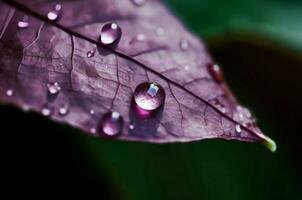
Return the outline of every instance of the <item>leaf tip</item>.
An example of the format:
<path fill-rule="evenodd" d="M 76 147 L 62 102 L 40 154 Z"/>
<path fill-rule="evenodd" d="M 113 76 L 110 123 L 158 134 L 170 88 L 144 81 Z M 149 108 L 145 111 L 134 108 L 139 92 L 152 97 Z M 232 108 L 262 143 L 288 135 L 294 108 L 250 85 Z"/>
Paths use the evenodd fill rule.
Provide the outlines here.
<path fill-rule="evenodd" d="M 271 152 L 275 152 L 277 150 L 277 146 L 275 142 L 270 138 L 266 136 L 264 139 L 263 143 Z"/>

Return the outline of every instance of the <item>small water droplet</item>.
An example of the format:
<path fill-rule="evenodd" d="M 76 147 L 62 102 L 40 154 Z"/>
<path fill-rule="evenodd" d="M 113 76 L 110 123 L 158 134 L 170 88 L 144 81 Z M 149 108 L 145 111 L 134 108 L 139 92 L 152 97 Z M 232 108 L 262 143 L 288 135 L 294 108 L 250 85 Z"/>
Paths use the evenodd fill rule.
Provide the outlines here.
<path fill-rule="evenodd" d="M 214 106 L 219 109 L 222 113 L 226 113 L 226 109 L 224 105 L 217 99 L 215 99 L 214 102 Z"/>
<path fill-rule="evenodd" d="M 159 85 L 160 84 L 154 83 L 145 82 L 140 84 L 136 87 L 134 94 L 134 99 L 136 104 L 141 108 L 145 110 L 151 111 L 156 109 L 158 108 L 164 103 L 165 99 L 165 93 L 164 89 Z"/>
<path fill-rule="evenodd" d="M 62 7 L 60 4 L 56 4 L 55 6 L 55 10 L 58 11 L 60 11 Z"/>
<path fill-rule="evenodd" d="M 187 71 L 191 68 L 190 67 L 189 65 L 185 65 L 184 69 Z"/>
<path fill-rule="evenodd" d="M 62 116 L 64 116 L 68 114 L 69 110 L 69 109 L 68 105 L 62 105 L 59 109 L 59 114 Z"/>
<path fill-rule="evenodd" d="M 182 39 L 180 42 L 180 46 L 181 50 L 186 51 L 189 47 L 189 43 L 186 39 Z"/>
<path fill-rule="evenodd" d="M 208 70 L 211 75 L 214 79 L 214 80 L 218 82 L 222 82 L 223 80 L 223 74 L 219 66 L 220 65 L 214 64 L 209 64 L 208 66 Z"/>
<path fill-rule="evenodd" d="M 92 109 L 89 111 L 91 115 L 94 115 L 95 113 L 96 112 Z"/>
<path fill-rule="evenodd" d="M 241 127 L 238 123 L 235 127 L 236 134 L 237 132 L 238 134 L 241 133 Z"/>
<path fill-rule="evenodd" d="M 136 42 L 142 42 L 146 40 L 146 36 L 143 34 L 139 34 L 137 35 L 132 39 L 129 41 L 129 44 L 132 44 Z"/>
<path fill-rule="evenodd" d="M 102 118 L 99 125 L 99 133 L 101 136 L 108 137 L 114 137 L 118 135 L 122 132 L 124 121 L 121 115 L 117 112 L 107 112 Z"/>
<path fill-rule="evenodd" d="M 28 16 L 24 16 L 22 20 L 18 22 L 17 27 L 18 25 L 18 27 L 23 29 L 24 28 L 28 28 L 29 27 Z"/>
<path fill-rule="evenodd" d="M 132 124 L 129 124 L 129 128 L 130 130 L 134 130 L 135 128 L 136 127 Z"/>
<path fill-rule="evenodd" d="M 24 112 L 28 112 L 30 110 L 30 106 L 26 105 L 23 105 L 22 108 Z"/>
<path fill-rule="evenodd" d="M 47 84 L 48 89 L 49 93 L 53 95 L 59 93 L 61 89 L 61 88 L 58 82 L 55 82 L 51 84 Z"/>
<path fill-rule="evenodd" d="M 138 34 L 136 37 L 137 41 L 144 41 L 146 38 L 147 37 L 143 34 Z"/>
<path fill-rule="evenodd" d="M 15 93 L 14 92 L 12 89 L 8 89 L 6 92 L 6 96 L 10 97 L 11 96 Z"/>
<path fill-rule="evenodd" d="M 114 23 L 105 23 L 101 30 L 100 38 L 100 42 L 104 45 L 110 45 L 116 42 L 120 39 L 122 33 L 121 29 L 118 24 Z"/>
<path fill-rule="evenodd" d="M 62 6 L 60 4 L 56 4 L 54 10 L 51 11 L 47 13 L 47 18 L 52 21 L 54 21 L 58 19 L 61 13 Z"/>
<path fill-rule="evenodd" d="M 105 65 L 105 68 L 108 69 L 109 68 L 108 65 Z"/>
<path fill-rule="evenodd" d="M 52 112 L 48 107 L 43 107 L 45 108 L 42 108 L 41 112 L 43 116 L 50 116 Z"/>
<path fill-rule="evenodd" d="M 95 134 L 96 134 L 96 129 L 95 128 L 91 128 L 90 131 L 90 133 Z"/>
<path fill-rule="evenodd" d="M 165 30 L 161 27 L 158 27 L 155 32 L 157 32 L 155 33 L 159 36 L 163 36 L 165 34 Z"/>
<path fill-rule="evenodd" d="M 131 0 L 133 4 L 137 6 L 141 6 L 145 4 L 147 0 Z"/>
<path fill-rule="evenodd" d="M 95 54 L 95 50 L 91 50 L 87 52 L 87 57 L 90 58 L 94 56 Z"/>

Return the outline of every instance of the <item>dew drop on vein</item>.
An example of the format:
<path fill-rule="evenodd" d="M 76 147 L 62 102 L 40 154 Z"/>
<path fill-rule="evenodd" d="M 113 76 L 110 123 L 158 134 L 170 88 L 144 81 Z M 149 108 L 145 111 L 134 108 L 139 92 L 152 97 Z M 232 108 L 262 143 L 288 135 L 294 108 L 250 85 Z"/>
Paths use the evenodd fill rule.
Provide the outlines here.
<path fill-rule="evenodd" d="M 49 93 L 53 95 L 57 94 L 61 91 L 61 87 L 58 82 L 53 82 L 55 83 L 47 84 L 48 90 Z"/>
<path fill-rule="evenodd" d="M 98 131 L 99 135 L 105 137 L 115 137 L 121 134 L 123 128 L 124 122 L 124 121 L 120 113 L 116 112 L 106 112 L 108 113 L 104 114 L 99 124 Z"/>
<path fill-rule="evenodd" d="M 18 22 L 17 26 L 22 29 L 27 28 L 29 27 L 28 16 L 25 15 L 22 20 Z"/>
<path fill-rule="evenodd" d="M 59 17 L 61 14 L 62 10 L 62 6 L 60 4 L 56 4 L 54 8 L 55 9 L 47 13 L 47 18 L 52 21 L 56 21 Z"/>
<path fill-rule="evenodd" d="M 144 83 L 139 84 L 136 88 L 134 92 L 134 100 L 137 106 L 142 109 L 150 111 L 155 110 L 164 104 L 165 98 L 165 92 L 164 90 L 159 84 L 155 83 L 144 82 Z"/>
<path fill-rule="evenodd" d="M 131 0 L 134 5 L 137 6 L 143 6 L 146 2 L 148 0 Z"/>
<path fill-rule="evenodd" d="M 104 24 L 101 30 L 100 38 L 99 39 L 101 44 L 106 45 L 110 45 L 119 41 L 122 33 L 120 26 L 116 23 L 108 23 Z"/>

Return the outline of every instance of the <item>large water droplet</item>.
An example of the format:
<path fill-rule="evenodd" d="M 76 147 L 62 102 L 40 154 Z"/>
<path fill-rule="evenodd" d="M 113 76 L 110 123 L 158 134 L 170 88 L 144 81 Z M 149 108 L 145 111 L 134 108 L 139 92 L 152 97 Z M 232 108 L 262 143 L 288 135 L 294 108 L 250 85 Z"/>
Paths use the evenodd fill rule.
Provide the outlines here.
<path fill-rule="evenodd" d="M 117 112 L 107 112 L 102 118 L 100 122 L 98 131 L 101 136 L 108 137 L 113 137 L 117 136 L 122 132 L 124 121 L 120 114 Z"/>
<path fill-rule="evenodd" d="M 61 89 L 61 88 L 58 82 L 55 82 L 51 84 L 47 84 L 48 89 L 49 93 L 53 95 L 59 93 Z"/>
<path fill-rule="evenodd" d="M 130 0 L 132 1 L 134 5 L 139 6 L 141 6 L 145 4 L 147 0 Z"/>
<path fill-rule="evenodd" d="M 64 105 L 62 105 L 59 109 L 59 114 L 62 116 L 64 116 L 68 114 L 69 110 L 69 106 L 66 104 Z"/>
<path fill-rule="evenodd" d="M 189 47 L 189 42 L 185 39 L 183 39 L 181 40 L 179 45 L 180 45 L 181 50 L 186 51 Z"/>
<path fill-rule="evenodd" d="M 41 111 L 42 115 L 45 116 L 50 116 L 52 112 L 50 108 L 46 107 L 43 107 Z"/>
<path fill-rule="evenodd" d="M 60 4 L 56 4 L 54 10 L 51 11 L 47 13 L 47 18 L 52 21 L 54 21 L 58 19 L 61 13 L 62 6 Z"/>
<path fill-rule="evenodd" d="M 12 89 L 8 89 L 7 91 L 6 89 L 6 96 L 10 97 L 11 96 L 15 93 L 14 92 Z"/>
<path fill-rule="evenodd" d="M 208 70 L 211 75 L 214 79 L 214 80 L 218 82 L 222 82 L 223 80 L 223 74 L 219 66 L 220 65 L 214 64 L 209 64 L 208 66 Z"/>
<path fill-rule="evenodd" d="M 18 22 L 17 26 L 20 28 L 23 28 L 21 29 L 29 27 L 28 16 L 24 16 L 22 20 Z"/>
<path fill-rule="evenodd" d="M 95 49 L 88 51 L 87 54 L 87 58 L 90 58 L 94 56 L 95 54 Z"/>
<path fill-rule="evenodd" d="M 102 27 L 100 37 L 100 42 L 105 45 L 110 45 L 116 42 L 120 39 L 122 33 L 121 29 L 118 24 L 114 23 L 107 23 Z"/>
<path fill-rule="evenodd" d="M 164 89 L 159 85 L 160 84 L 154 83 L 145 82 L 140 84 L 136 87 L 134 94 L 134 100 L 137 105 L 142 109 L 150 111 L 154 110 L 158 108 L 164 103 L 165 99 L 165 93 Z"/>

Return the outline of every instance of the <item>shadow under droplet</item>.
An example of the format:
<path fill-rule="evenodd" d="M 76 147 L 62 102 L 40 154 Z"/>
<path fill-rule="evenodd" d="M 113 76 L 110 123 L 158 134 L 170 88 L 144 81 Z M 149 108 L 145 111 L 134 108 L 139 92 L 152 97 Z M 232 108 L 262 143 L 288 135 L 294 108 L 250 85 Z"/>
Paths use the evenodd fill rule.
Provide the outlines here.
<path fill-rule="evenodd" d="M 130 120 L 130 124 L 134 125 L 134 129 L 130 130 L 129 129 L 130 134 L 135 135 L 141 137 L 148 138 L 155 137 L 158 128 L 161 120 L 164 107 L 164 105 L 161 106 L 157 109 L 153 111 L 149 111 L 141 109 L 135 102 L 132 98 L 129 116 Z"/>
<path fill-rule="evenodd" d="M 55 94 L 50 94 L 47 90 L 47 101 L 50 102 L 54 102 L 57 97 L 58 97 L 59 93 L 59 92 Z"/>
<path fill-rule="evenodd" d="M 111 44 L 105 45 L 97 45 L 97 50 L 100 55 L 105 56 L 106 56 L 113 53 L 113 50 L 117 49 L 120 39 L 120 37 L 118 40 Z M 100 41 L 99 42 L 100 44 Z"/>

